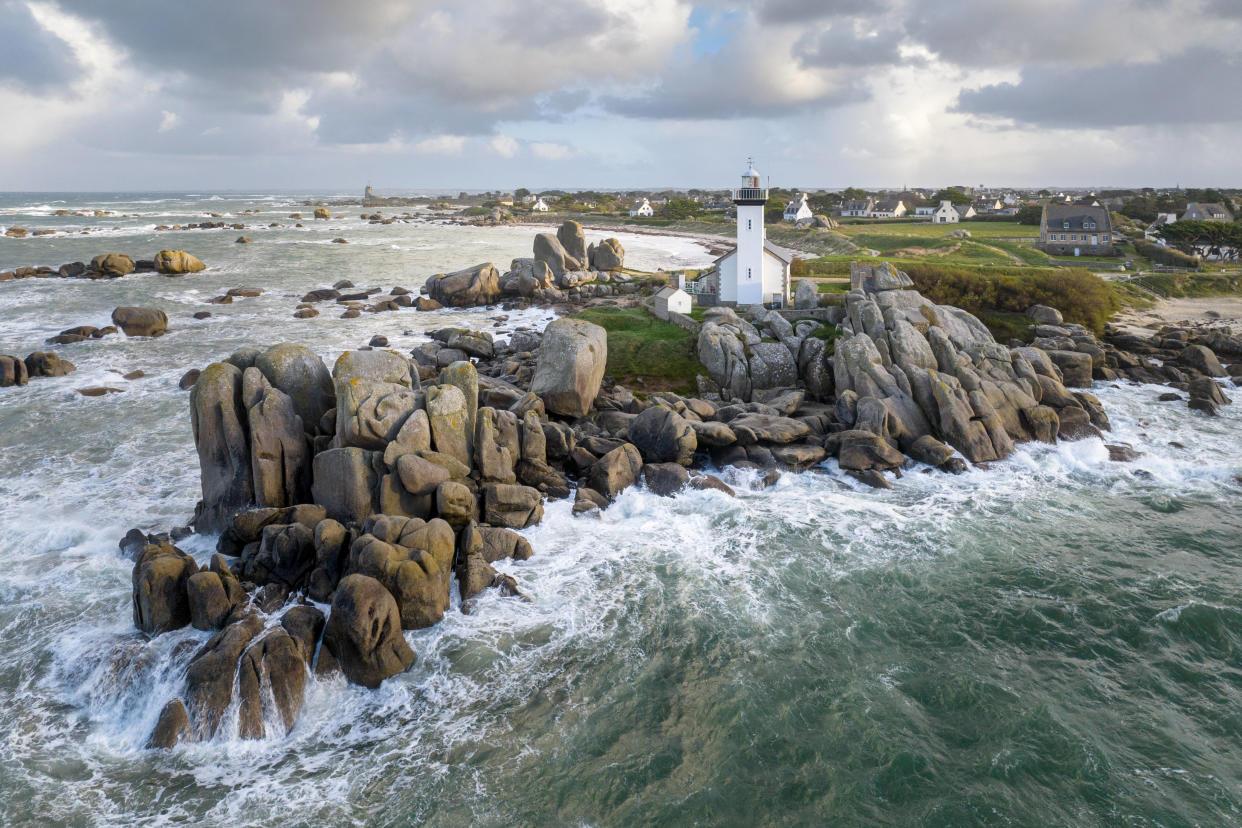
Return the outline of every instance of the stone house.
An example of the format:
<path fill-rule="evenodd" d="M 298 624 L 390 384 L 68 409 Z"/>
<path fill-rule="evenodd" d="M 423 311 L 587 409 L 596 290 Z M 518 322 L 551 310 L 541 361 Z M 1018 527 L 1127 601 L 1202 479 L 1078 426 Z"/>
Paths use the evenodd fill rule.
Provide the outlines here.
<path fill-rule="evenodd" d="M 1185 213 L 1181 216 L 1181 220 L 1189 221 L 1233 222 L 1233 217 L 1226 207 L 1220 203 L 1192 203 L 1187 204 Z"/>
<path fill-rule="evenodd" d="M 1041 219 L 1039 241 L 1035 246 L 1050 255 L 1095 256 L 1105 256 L 1114 254 L 1114 235 L 1109 214 L 1106 208 L 1089 206 L 1049 204 L 1044 207 Z"/>

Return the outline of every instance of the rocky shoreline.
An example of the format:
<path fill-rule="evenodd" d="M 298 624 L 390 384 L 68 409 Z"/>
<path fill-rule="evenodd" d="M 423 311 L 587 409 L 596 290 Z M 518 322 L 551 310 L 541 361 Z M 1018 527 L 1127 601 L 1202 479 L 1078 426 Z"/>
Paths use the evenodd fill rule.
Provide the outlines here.
<path fill-rule="evenodd" d="M 1095 378 L 1167 382 L 1192 392 L 1228 373 L 1211 351 L 1242 358 L 1241 342 L 1228 331 L 1194 335 L 1175 331 L 1138 343 L 1111 331 L 1102 342 L 1049 307 L 1031 308 L 1035 342 L 1001 345 L 973 315 L 922 298 L 904 274 L 889 265 L 855 268 L 844 306 L 822 307 L 807 282 L 793 310 L 709 308 L 696 343 L 707 375 L 696 398 L 661 392 L 639 397 L 606 376 L 608 334 L 596 325 L 569 316 L 498 343 L 488 332 L 446 327 L 408 356 L 387 350 L 346 351 L 330 368 L 301 344 L 241 350 L 193 377 L 189 404 L 203 493 L 190 526 L 158 536 L 131 530 L 120 546 L 133 560 L 133 623 L 151 637 L 189 625 L 215 632 L 190 661 L 181 692 L 165 705 L 148 745 L 157 748 L 212 738 L 234 709 L 242 738 L 263 738 L 274 721 L 286 732 L 297 722 L 308 679 L 338 674 L 368 688 L 410 668 L 416 657 L 401 631 L 431 627 L 443 618 L 456 587 L 464 610 L 487 588 L 521 601 L 521 584 L 492 565 L 502 559 L 524 560 L 537 552 L 520 531 L 541 522 L 545 500 L 573 498 L 573 514 L 587 519 L 634 485 L 666 496 L 688 487 L 735 494 L 712 470 L 731 466 L 753 470 L 757 489 L 830 458 L 864 485 L 887 488 L 905 472 L 959 472 L 1007 457 L 1018 443 L 1102 437 L 1110 428 L 1107 413 L 1087 388 Z M 553 235 L 535 242 L 536 257 L 510 269 L 519 285 L 543 276 L 547 290 L 558 290 L 553 264 L 599 260 Z M 429 279 L 428 294 L 464 304 L 505 294 L 482 267 Z M 205 569 L 175 544 L 189 533 L 219 534 L 215 555 Z M 1137 457 L 1133 446 L 1109 445 L 1114 461 Z M 821 332 L 840 326 L 834 349 Z"/>

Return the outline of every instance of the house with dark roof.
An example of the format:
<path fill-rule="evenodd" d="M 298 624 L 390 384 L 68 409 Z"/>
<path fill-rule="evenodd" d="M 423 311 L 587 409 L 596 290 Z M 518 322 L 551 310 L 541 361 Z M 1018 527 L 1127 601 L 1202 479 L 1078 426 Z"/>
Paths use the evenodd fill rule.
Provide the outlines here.
<path fill-rule="evenodd" d="M 1050 255 L 1059 256 L 1105 256 L 1114 254 L 1114 234 L 1108 210 L 1102 207 L 1074 205 L 1050 204 L 1044 207 L 1041 219 L 1039 241 L 1035 246 Z"/>
<path fill-rule="evenodd" d="M 874 205 L 870 214 L 874 218 L 898 218 L 903 216 L 907 213 L 907 208 L 901 200 L 897 199 L 877 201 Z"/>
<path fill-rule="evenodd" d="M 868 217 L 874 206 L 874 200 L 869 198 L 858 200 L 848 200 L 843 203 L 840 210 L 841 217 Z"/>
<path fill-rule="evenodd" d="M 1188 221 L 1199 221 L 1232 222 L 1234 217 L 1222 203 L 1187 203 L 1186 212 L 1181 216 L 1181 220 Z"/>

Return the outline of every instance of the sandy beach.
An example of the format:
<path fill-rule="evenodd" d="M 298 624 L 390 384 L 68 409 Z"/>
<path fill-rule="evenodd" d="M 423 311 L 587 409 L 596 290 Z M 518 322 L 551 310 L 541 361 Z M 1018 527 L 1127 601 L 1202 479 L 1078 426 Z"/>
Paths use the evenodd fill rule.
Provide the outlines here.
<path fill-rule="evenodd" d="M 1113 320 L 1113 324 L 1121 328 L 1145 335 L 1165 325 L 1175 324 L 1211 327 L 1242 325 L 1242 297 L 1209 297 L 1205 298 L 1180 298 L 1159 300 L 1152 308 L 1128 310 L 1118 314 Z"/>

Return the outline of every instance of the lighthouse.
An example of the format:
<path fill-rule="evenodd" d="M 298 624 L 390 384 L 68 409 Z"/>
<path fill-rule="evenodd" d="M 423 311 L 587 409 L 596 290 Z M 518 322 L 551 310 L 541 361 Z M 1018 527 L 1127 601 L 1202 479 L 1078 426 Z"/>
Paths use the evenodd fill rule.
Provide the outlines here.
<path fill-rule="evenodd" d="M 789 259 L 767 242 L 764 224 L 764 213 L 769 191 L 760 184 L 760 176 L 752 159 L 748 159 L 740 187 L 733 191 L 733 202 L 736 207 L 736 249 L 716 260 L 719 283 L 719 301 L 723 304 L 739 306 L 759 304 L 786 306 L 789 294 Z"/>

